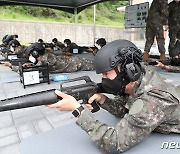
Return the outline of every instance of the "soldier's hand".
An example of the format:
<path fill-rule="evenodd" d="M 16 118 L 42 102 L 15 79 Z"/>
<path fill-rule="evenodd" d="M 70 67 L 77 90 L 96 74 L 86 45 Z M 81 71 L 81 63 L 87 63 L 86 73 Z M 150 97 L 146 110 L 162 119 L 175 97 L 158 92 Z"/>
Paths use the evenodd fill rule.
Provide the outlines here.
<path fill-rule="evenodd" d="M 5 66 L 9 66 L 9 67 L 13 65 L 9 62 L 0 62 Z"/>
<path fill-rule="evenodd" d="M 74 97 L 69 95 L 57 90 L 55 90 L 55 93 L 61 98 L 62 98 L 61 100 L 53 104 L 49 105 L 46 105 L 51 108 L 56 108 L 60 110 L 67 111 L 72 111 L 79 107 L 80 107 L 80 105 Z"/>
<path fill-rule="evenodd" d="M 164 67 L 164 64 L 160 62 L 157 61 L 158 64 L 154 66 L 162 68 Z"/>
<path fill-rule="evenodd" d="M 32 63 L 25 63 L 24 62 L 23 67 L 29 67 L 33 65 Z"/>
<path fill-rule="evenodd" d="M 103 104 L 106 99 L 106 96 L 100 93 L 96 93 L 98 94 L 95 94 L 89 98 L 88 103 L 90 104 L 95 101 L 99 103 L 99 104 Z"/>

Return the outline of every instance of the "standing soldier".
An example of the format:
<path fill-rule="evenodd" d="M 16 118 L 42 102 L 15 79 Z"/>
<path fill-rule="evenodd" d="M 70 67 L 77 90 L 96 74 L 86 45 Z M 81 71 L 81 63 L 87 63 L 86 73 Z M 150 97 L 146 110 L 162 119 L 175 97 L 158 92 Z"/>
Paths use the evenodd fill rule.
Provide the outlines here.
<path fill-rule="evenodd" d="M 160 60 L 165 60 L 165 42 L 163 30 L 163 25 L 167 25 L 168 11 L 168 4 L 167 0 L 153 0 L 153 1 L 150 8 L 149 13 L 147 20 L 146 31 L 146 40 L 144 52 L 144 60 L 146 61 L 150 61 L 149 55 L 150 49 L 154 41 L 155 36 L 157 41 L 158 47 L 158 49 L 160 53 Z"/>
<path fill-rule="evenodd" d="M 176 39 L 180 40 L 180 4 L 179 0 L 174 0 L 170 3 L 169 4 L 169 16 L 168 20 L 169 32 L 169 36 L 170 40 L 169 45 L 169 53 L 172 54 L 170 53 L 172 49 L 175 45 L 176 41 Z"/>

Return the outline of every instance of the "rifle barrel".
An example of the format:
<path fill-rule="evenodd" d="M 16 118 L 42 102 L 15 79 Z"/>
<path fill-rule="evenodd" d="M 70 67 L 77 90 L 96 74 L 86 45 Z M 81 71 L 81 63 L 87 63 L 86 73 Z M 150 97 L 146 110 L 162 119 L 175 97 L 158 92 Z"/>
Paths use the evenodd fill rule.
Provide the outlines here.
<path fill-rule="evenodd" d="M 6 111 L 11 110 L 23 108 L 36 106 L 52 104 L 52 103 L 56 103 L 58 100 L 58 96 L 54 93 L 55 89 L 51 89 L 53 90 L 49 90 L 35 93 L 23 96 L 16 97 L 8 99 L 2 100 L 0 102 L 0 112 L 2 111 Z"/>

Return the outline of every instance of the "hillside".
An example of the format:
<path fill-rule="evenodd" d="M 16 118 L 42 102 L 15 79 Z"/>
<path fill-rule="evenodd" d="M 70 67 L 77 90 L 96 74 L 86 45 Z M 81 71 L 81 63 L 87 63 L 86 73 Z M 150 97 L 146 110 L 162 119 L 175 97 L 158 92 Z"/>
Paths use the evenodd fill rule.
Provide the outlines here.
<path fill-rule="evenodd" d="M 54 22 L 74 23 L 76 17 L 72 14 L 57 10 L 53 9 L 39 7 L 21 6 L 0 6 L 0 19 L 21 20 L 41 21 Z M 118 7 L 128 5 L 128 1 L 112 1 L 114 2 L 109 2 L 101 3 L 96 5 L 96 24 L 99 25 L 103 25 L 119 27 L 123 27 L 124 25 L 124 12 L 119 12 L 115 9 Z M 93 6 L 90 6 L 90 7 L 86 9 L 78 14 L 78 23 L 83 24 L 93 24 Z"/>

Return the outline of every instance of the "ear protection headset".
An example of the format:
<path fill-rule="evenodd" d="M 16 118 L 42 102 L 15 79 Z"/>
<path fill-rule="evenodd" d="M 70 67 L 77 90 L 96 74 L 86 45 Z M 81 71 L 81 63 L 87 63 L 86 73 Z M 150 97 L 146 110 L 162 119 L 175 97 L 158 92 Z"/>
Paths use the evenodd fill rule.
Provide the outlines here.
<path fill-rule="evenodd" d="M 37 50 L 34 49 L 31 53 L 34 58 L 38 58 L 40 56 Z"/>
<path fill-rule="evenodd" d="M 45 50 L 45 49 L 41 43 L 36 43 L 32 44 L 32 45 L 28 47 L 27 52 L 28 50 L 28 54 L 33 54 L 31 55 L 35 58 L 38 58 L 39 56 L 44 54 Z"/>
<path fill-rule="evenodd" d="M 110 59 L 111 68 L 117 68 L 118 65 L 121 64 L 121 68 L 120 72 L 123 72 L 125 74 L 125 78 L 126 78 L 131 82 L 138 80 L 141 74 L 141 67 L 140 63 L 142 60 L 142 55 L 143 57 L 141 50 L 137 49 L 134 47 L 127 47 L 123 48 L 119 48 L 117 54 L 112 56 Z"/>

